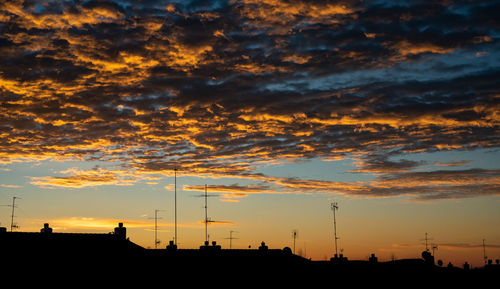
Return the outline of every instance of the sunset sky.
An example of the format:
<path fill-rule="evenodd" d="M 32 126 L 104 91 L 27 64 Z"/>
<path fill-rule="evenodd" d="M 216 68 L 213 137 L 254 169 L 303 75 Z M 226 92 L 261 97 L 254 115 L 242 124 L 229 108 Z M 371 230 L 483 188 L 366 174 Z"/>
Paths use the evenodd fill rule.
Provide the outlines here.
<path fill-rule="evenodd" d="M 297 253 L 317 261 L 330 258 L 334 250 L 332 202 L 338 202 L 337 223 L 339 246 L 349 259 L 366 259 L 372 252 L 384 261 L 393 258 L 418 258 L 425 247 L 423 240 L 426 232 L 437 247 L 436 258 L 460 266 L 466 261 L 477 267 L 483 263 L 483 238 L 489 258 L 500 259 L 500 5 L 499 1 L 308 1 L 304 0 L 174 1 L 36 1 L 8 0 L 0 3 L 0 205 L 0 225 L 10 228 L 12 197 L 18 196 L 15 221 L 21 231 L 38 231 L 47 221 L 56 232 L 111 232 L 118 222 L 125 222 L 130 240 L 144 247 L 154 247 L 154 210 L 160 210 L 158 236 L 163 248 L 174 235 L 174 168 L 177 168 L 178 240 L 179 248 L 197 248 L 205 240 L 203 185 L 208 184 L 208 216 L 217 222 L 209 224 L 209 237 L 228 249 L 230 231 L 234 231 L 233 248 L 257 248 L 263 240 L 272 248 L 293 247 L 292 230 L 298 230 Z"/>

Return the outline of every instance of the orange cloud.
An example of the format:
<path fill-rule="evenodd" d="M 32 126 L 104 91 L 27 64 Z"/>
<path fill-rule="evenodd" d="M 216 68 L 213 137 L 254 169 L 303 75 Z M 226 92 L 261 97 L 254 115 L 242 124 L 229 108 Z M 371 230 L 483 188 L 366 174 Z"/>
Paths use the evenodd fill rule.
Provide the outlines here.
<path fill-rule="evenodd" d="M 32 177 L 31 184 L 47 188 L 56 187 L 80 188 L 87 187 L 106 185 L 130 185 L 130 183 L 122 183 L 119 177 L 114 174 L 114 173 L 103 170 L 83 171 L 78 171 L 74 170 L 73 175 L 65 177 L 57 177 L 53 176 L 45 177 Z"/>
<path fill-rule="evenodd" d="M 436 45 L 437 44 L 418 42 L 420 43 L 411 43 L 405 40 L 404 40 L 392 46 L 392 48 L 398 50 L 399 54 L 405 57 L 409 55 L 414 55 L 424 53 L 444 54 L 452 52 L 456 50 L 456 48 L 448 48 Z"/>
<path fill-rule="evenodd" d="M 81 170 L 77 168 L 71 168 L 58 173 L 68 175 L 70 176 L 58 176 L 36 177 L 31 177 L 31 184 L 46 188 L 64 187 L 69 188 L 80 188 L 106 185 L 129 186 L 141 181 L 146 181 L 146 183 L 151 183 L 151 181 L 162 179 L 160 177 L 152 176 L 136 171 L 116 170 L 108 170 L 100 168 L 89 170 Z"/>
<path fill-rule="evenodd" d="M 9 188 L 20 188 L 23 186 L 14 185 L 0 184 L 0 187 Z"/>
<path fill-rule="evenodd" d="M 5 3 L 3 8 L 10 13 L 14 14 L 20 18 L 20 24 L 27 29 L 36 28 L 40 29 L 61 28 L 81 27 L 86 24 L 93 24 L 110 22 L 123 17 L 123 14 L 118 11 L 108 8 L 102 6 L 100 7 L 86 8 L 82 7 L 76 10 L 68 10 L 61 13 L 53 14 L 44 14 L 40 15 L 34 14 L 24 9 L 22 0 L 14 0 Z"/>
<path fill-rule="evenodd" d="M 142 228 L 145 230 L 150 230 L 154 229 L 155 225 L 152 221 L 148 221 L 125 219 L 102 218 L 88 217 L 69 217 L 67 218 L 60 218 L 45 220 L 42 222 L 47 222 L 56 230 L 66 230 L 64 231 L 73 230 L 107 230 L 112 231 L 120 222 L 124 223 L 124 226 L 128 228 Z M 188 228 L 203 228 L 198 224 L 178 224 L 179 227 Z M 175 224 L 161 222 L 157 222 L 157 226 L 161 228 L 171 227 Z"/>

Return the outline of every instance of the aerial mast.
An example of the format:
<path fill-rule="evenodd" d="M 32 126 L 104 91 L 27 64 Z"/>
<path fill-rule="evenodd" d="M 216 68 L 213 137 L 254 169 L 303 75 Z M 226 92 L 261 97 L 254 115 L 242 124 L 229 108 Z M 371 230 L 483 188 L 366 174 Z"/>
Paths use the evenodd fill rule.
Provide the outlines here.
<path fill-rule="evenodd" d="M 157 249 L 157 245 L 161 243 L 160 242 L 157 237 L 157 220 L 160 219 L 162 219 L 160 218 L 162 217 L 158 218 L 158 212 L 163 211 L 165 210 L 163 210 L 155 209 L 155 218 L 154 216 L 155 222 L 155 230 L 154 228 L 155 234 L 155 249 Z"/>
<path fill-rule="evenodd" d="M 487 264 L 487 260 L 486 251 L 485 239 L 483 239 L 482 242 L 483 242 L 482 247 L 483 245 L 483 257 L 485 265 Z"/>
<path fill-rule="evenodd" d="M 431 245 L 432 251 L 432 255 L 435 256 L 435 250 L 439 249 L 438 248 L 438 245 L 432 244 Z"/>
<path fill-rule="evenodd" d="M 177 247 L 177 202 L 176 177 L 177 167 L 175 167 L 174 170 L 174 228 L 174 243 Z"/>
<path fill-rule="evenodd" d="M 10 230 L 12 233 L 13 229 L 14 228 L 18 228 L 18 226 L 14 224 L 15 210 L 16 207 L 15 202 L 16 199 L 20 199 L 21 198 L 15 196 L 14 195 L 13 200 L 11 207 L 12 207 L 11 222 Z"/>
<path fill-rule="evenodd" d="M 199 197 L 203 197 L 204 199 L 204 205 L 205 217 L 204 221 L 205 225 L 205 241 L 206 243 L 209 241 L 208 226 L 209 223 L 214 223 L 217 221 L 211 220 L 208 216 L 208 197 L 216 196 L 218 195 L 208 195 L 207 189 L 208 187 L 206 183 L 205 185 L 204 194 L 196 196 Z"/>
<path fill-rule="evenodd" d="M 338 204 L 337 202 L 333 202 L 335 203 L 331 203 L 331 208 L 333 212 L 334 222 L 334 231 L 335 249 L 335 256 L 338 256 L 338 252 L 337 241 L 338 239 L 336 229 L 336 216 L 335 212 L 339 209 Z"/>
<path fill-rule="evenodd" d="M 234 231 L 230 230 L 229 234 L 230 232 L 230 234 L 229 238 L 225 238 L 225 239 L 229 239 L 230 240 L 230 244 L 229 249 L 232 249 L 232 240 L 235 239 L 239 239 L 234 237 L 231 235 L 237 231 Z"/>
<path fill-rule="evenodd" d="M 207 206 L 207 184 L 205 184 L 205 196 L 204 194 L 205 202 L 205 207 L 204 205 L 205 213 L 205 242 L 208 242 L 208 221 Z"/>
<path fill-rule="evenodd" d="M 296 243 L 296 239 L 298 234 L 297 230 L 293 230 L 292 232 L 293 242 L 293 254 L 295 254 Z"/>

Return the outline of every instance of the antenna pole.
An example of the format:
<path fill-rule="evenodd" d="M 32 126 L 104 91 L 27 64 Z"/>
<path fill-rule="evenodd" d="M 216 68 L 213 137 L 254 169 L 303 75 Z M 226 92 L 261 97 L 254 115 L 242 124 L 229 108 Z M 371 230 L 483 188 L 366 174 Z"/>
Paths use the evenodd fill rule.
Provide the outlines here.
<path fill-rule="evenodd" d="M 175 218 L 174 223 L 175 223 L 174 228 L 175 226 L 174 233 L 174 243 L 177 247 L 177 202 L 176 177 L 177 167 L 175 167 L 174 170 L 174 220 Z"/>
<path fill-rule="evenodd" d="M 293 230 L 293 254 L 295 254 L 296 243 L 297 231 L 295 230 Z"/>
<path fill-rule="evenodd" d="M 205 241 L 208 242 L 208 223 L 207 206 L 207 184 L 205 184 L 205 208 L 204 206 L 205 212 L 205 237 L 206 235 Z"/>
<path fill-rule="evenodd" d="M 155 249 L 157 249 L 158 242 L 157 235 L 157 221 L 158 217 L 157 216 L 158 210 L 155 210 Z"/>
<path fill-rule="evenodd" d="M 230 231 L 230 239 L 229 237 L 230 241 L 230 249 L 232 249 L 232 238 L 233 240 L 232 235 L 233 231 Z"/>
<path fill-rule="evenodd" d="M 335 248 L 335 256 L 338 256 L 338 248 L 337 243 L 338 237 L 337 239 L 336 222 L 336 216 L 335 211 L 339 209 L 337 202 L 333 202 L 335 203 L 331 203 L 331 208 L 333 212 L 334 222 L 334 230 Z"/>
<path fill-rule="evenodd" d="M 162 211 L 166 211 L 165 210 L 155 209 L 155 214 L 154 218 L 148 218 L 150 219 L 154 219 L 155 224 L 154 225 L 154 239 L 155 249 L 157 249 L 157 245 L 160 244 L 160 239 L 159 241 L 157 237 L 158 225 L 158 219 L 161 219 L 161 217 L 158 217 L 158 212 Z"/>
<path fill-rule="evenodd" d="M 15 200 L 19 198 L 14 196 L 13 198 L 12 207 L 11 222 L 10 231 L 12 232 L 14 227 L 18 227 L 14 225 L 14 218 L 15 214 L 14 216 L 15 210 Z"/>
<path fill-rule="evenodd" d="M 428 244 L 428 234 L 426 231 L 425 236 L 425 250 L 428 251 L 429 251 Z"/>
<path fill-rule="evenodd" d="M 435 259 L 436 256 L 435 255 L 435 250 L 439 249 L 438 248 L 438 245 L 432 244 L 431 245 L 432 251 L 432 255 Z"/>
<path fill-rule="evenodd" d="M 487 262 L 486 249 L 485 249 L 486 247 L 485 243 L 485 239 L 481 240 L 483 241 L 483 256 L 485 264 L 486 266 Z"/>

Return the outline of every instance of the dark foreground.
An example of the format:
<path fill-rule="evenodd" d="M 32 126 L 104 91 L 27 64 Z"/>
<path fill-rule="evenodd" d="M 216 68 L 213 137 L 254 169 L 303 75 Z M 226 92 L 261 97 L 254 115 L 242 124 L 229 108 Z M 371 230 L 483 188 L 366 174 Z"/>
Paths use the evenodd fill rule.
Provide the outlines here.
<path fill-rule="evenodd" d="M 367 286 L 402 287 L 467 287 L 476 288 L 489 283 L 498 285 L 500 281 L 500 266 L 494 265 L 465 270 L 461 268 L 443 268 L 435 266 L 433 261 L 420 258 L 387 262 L 334 260 L 330 261 L 312 261 L 293 254 L 288 248 L 281 250 L 269 249 L 263 244 L 259 249 L 247 250 L 225 250 L 216 245 L 205 245 L 195 250 L 177 249 L 173 245 L 167 249 L 151 250 L 145 249 L 129 241 L 126 237 L 115 230 L 113 234 L 69 234 L 48 232 L 32 233 L 0 232 L 0 244 L 2 269 L 0 273 L 4 281 L 13 281 L 17 284 L 49 285 L 68 288 L 140 286 L 185 287 L 202 286 L 212 288 L 264 287 L 305 286 L 312 288 L 323 286 L 335 287 L 347 285 L 355 287 Z"/>

